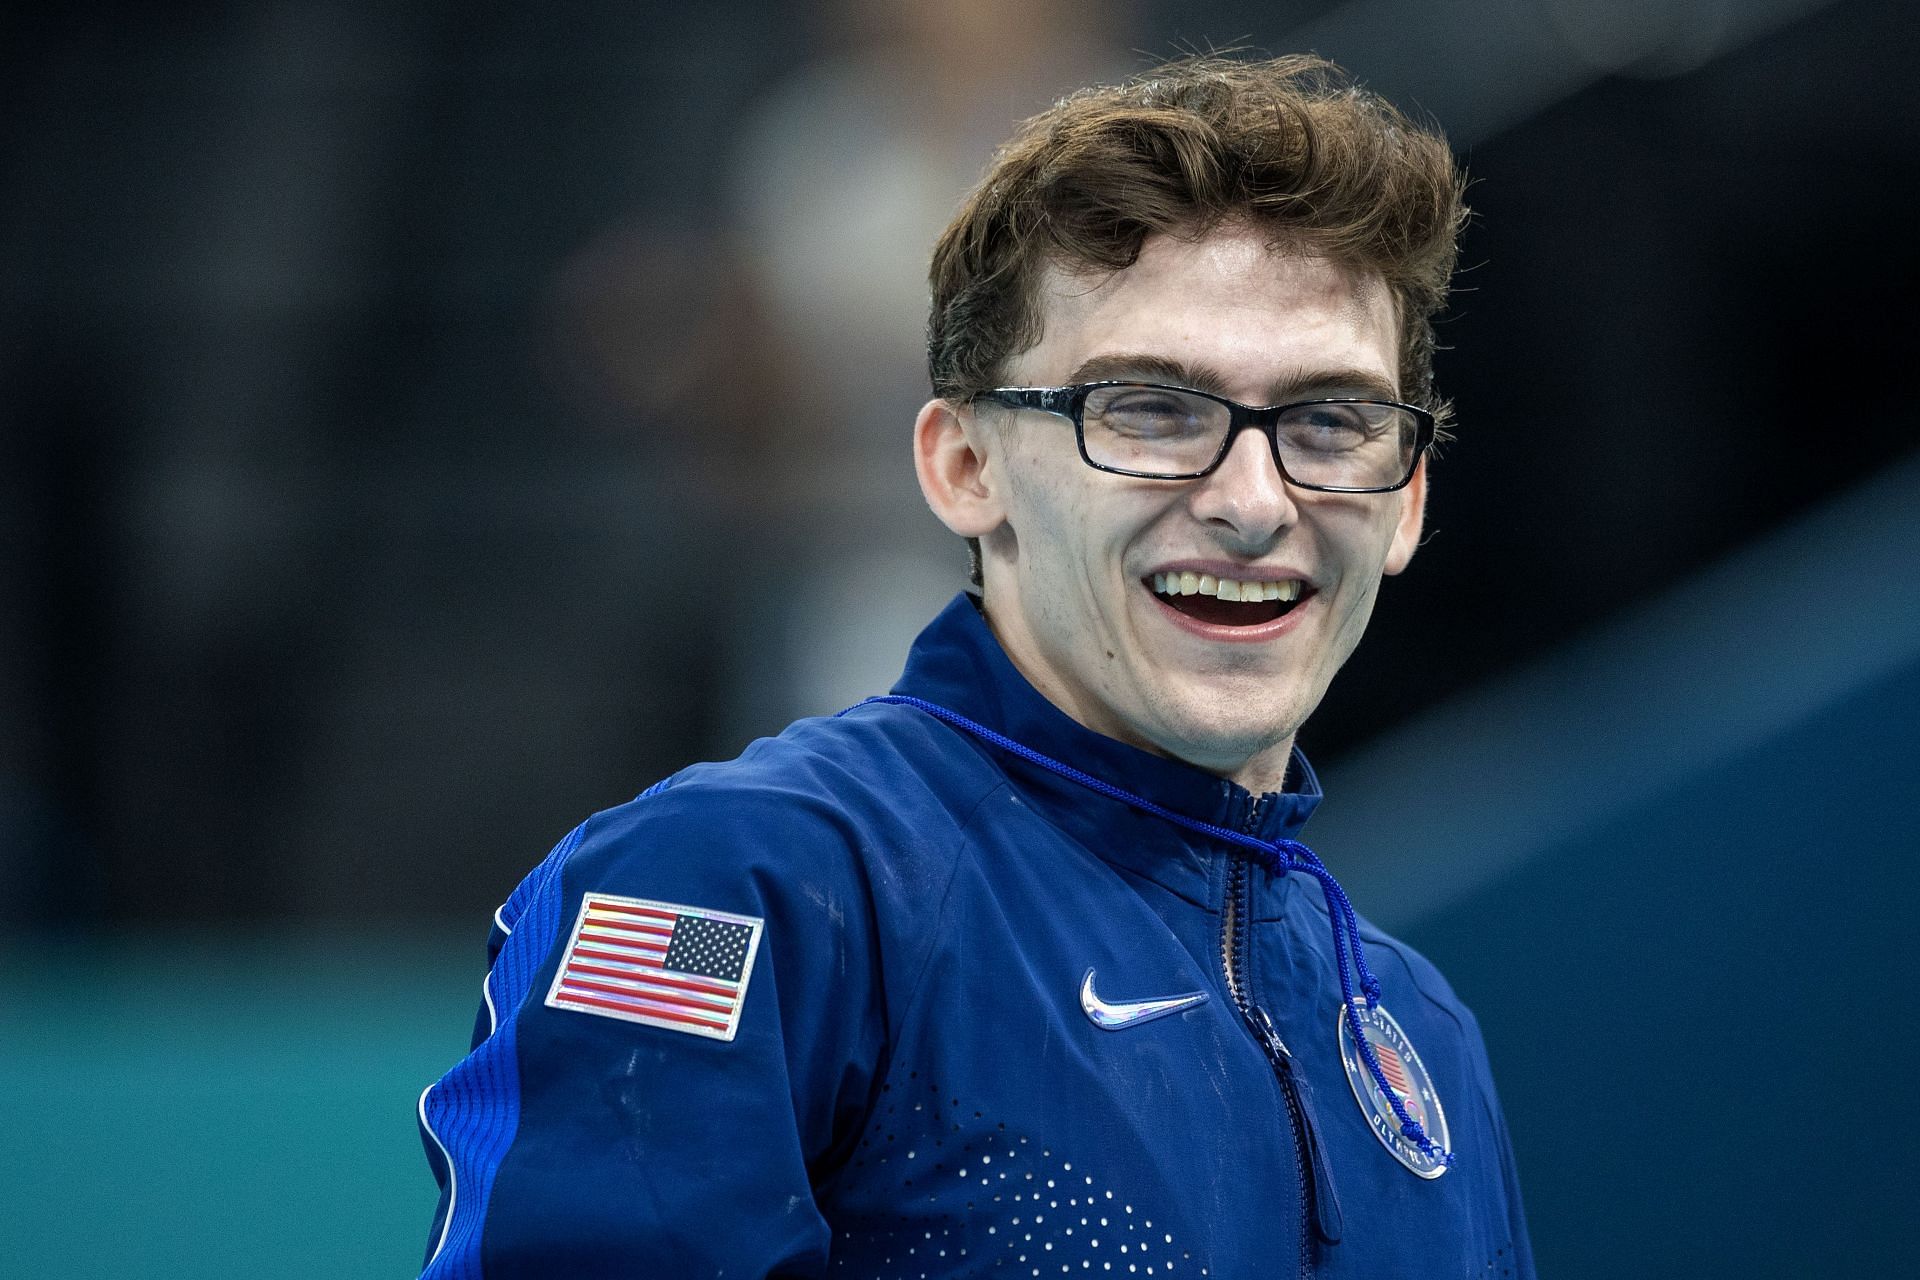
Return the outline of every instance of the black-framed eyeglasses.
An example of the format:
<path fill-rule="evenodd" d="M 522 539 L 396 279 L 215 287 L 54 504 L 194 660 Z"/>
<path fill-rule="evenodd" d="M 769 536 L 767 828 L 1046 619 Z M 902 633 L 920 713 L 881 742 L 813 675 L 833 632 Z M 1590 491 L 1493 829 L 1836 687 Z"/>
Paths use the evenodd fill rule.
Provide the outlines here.
<path fill-rule="evenodd" d="M 1333 397 L 1262 407 L 1250 406 L 1190 388 L 1140 382 L 1102 381 L 1061 387 L 1019 387 L 985 390 L 974 397 L 1012 407 L 1035 409 L 1068 418 L 1074 425 L 1080 455 L 1087 465 L 1113 474 L 1152 479 L 1183 480 L 1207 476 L 1223 462 L 1240 430 L 1251 427 L 1264 431 L 1282 477 L 1297 488 L 1338 493 L 1395 492 L 1411 481 L 1421 457 L 1433 441 L 1436 425 L 1433 415 L 1413 405 L 1387 400 Z"/>

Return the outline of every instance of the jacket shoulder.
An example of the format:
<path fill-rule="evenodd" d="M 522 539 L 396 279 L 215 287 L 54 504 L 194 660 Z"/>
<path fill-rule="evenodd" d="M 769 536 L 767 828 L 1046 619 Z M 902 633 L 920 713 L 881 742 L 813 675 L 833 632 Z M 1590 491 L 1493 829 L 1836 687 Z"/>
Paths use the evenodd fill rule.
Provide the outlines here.
<path fill-rule="evenodd" d="M 1363 917 L 1360 921 L 1362 939 L 1377 970 L 1383 959 L 1388 959 L 1401 969 L 1405 977 L 1427 1001 L 1469 1031 L 1476 1042 L 1481 1038 L 1476 1018 L 1436 965 L 1415 947 L 1384 931 Z"/>
<path fill-rule="evenodd" d="M 657 899 L 679 892 L 691 905 L 756 914 L 771 904 L 786 914 L 841 913 L 856 905 L 885 919 L 912 918 L 937 903 L 965 847 L 961 832 L 970 813 L 1006 780 L 981 753 L 947 727 L 910 708 L 873 705 L 833 718 L 798 721 L 777 737 L 757 740 L 733 760 L 696 764 L 660 782 L 632 801 L 589 817 L 566 857 L 568 883 L 602 893 Z"/>

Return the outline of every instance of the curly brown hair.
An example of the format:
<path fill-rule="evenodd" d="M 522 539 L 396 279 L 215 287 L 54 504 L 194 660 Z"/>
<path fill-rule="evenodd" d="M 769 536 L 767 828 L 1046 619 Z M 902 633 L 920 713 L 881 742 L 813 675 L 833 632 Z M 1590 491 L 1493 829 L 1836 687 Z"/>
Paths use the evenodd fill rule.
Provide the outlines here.
<path fill-rule="evenodd" d="M 1134 262 L 1149 234 L 1198 239 L 1224 222 L 1240 219 L 1272 232 L 1276 246 L 1380 276 L 1392 291 L 1400 321 L 1400 394 L 1444 418 L 1446 407 L 1432 390 L 1433 316 L 1444 303 L 1464 218 L 1463 181 L 1444 138 L 1352 81 L 1336 64 L 1310 55 L 1256 61 L 1213 55 L 1186 58 L 1154 68 L 1120 85 L 1084 89 L 1027 121 L 1000 150 L 936 245 L 930 271 L 929 367 L 935 395 L 959 404 L 998 384 L 1006 361 L 1040 339 L 1039 278 L 1050 263 L 1074 272 L 1123 270 Z"/>

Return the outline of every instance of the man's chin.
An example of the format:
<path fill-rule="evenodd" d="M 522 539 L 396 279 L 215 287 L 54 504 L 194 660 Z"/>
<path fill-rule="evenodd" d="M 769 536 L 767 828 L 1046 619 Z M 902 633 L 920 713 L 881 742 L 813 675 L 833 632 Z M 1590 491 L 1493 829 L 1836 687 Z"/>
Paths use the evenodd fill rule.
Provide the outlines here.
<path fill-rule="evenodd" d="M 1287 713 L 1291 699 L 1257 691 L 1236 697 L 1180 700 L 1158 706 L 1155 739 L 1164 753 L 1224 776 L 1234 776 L 1260 758 L 1274 754 L 1285 755 L 1301 720 Z"/>

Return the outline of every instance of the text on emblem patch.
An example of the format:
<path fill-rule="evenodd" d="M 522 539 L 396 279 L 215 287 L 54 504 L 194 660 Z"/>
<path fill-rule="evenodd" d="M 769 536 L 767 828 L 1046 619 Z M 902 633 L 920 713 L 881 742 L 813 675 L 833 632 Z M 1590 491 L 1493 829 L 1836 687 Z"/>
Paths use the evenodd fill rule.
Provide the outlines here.
<path fill-rule="evenodd" d="M 1383 1007 L 1356 1000 L 1353 1008 L 1384 1075 L 1410 1118 L 1419 1124 L 1442 1152 L 1450 1150 L 1450 1135 L 1445 1115 L 1431 1076 L 1403 1030 Z M 1435 1179 L 1445 1173 L 1447 1165 L 1419 1148 L 1401 1132 L 1400 1123 L 1358 1052 L 1343 1010 L 1336 1016 L 1339 1050 L 1352 1092 L 1368 1125 L 1380 1142 L 1397 1160 L 1422 1179 Z"/>

